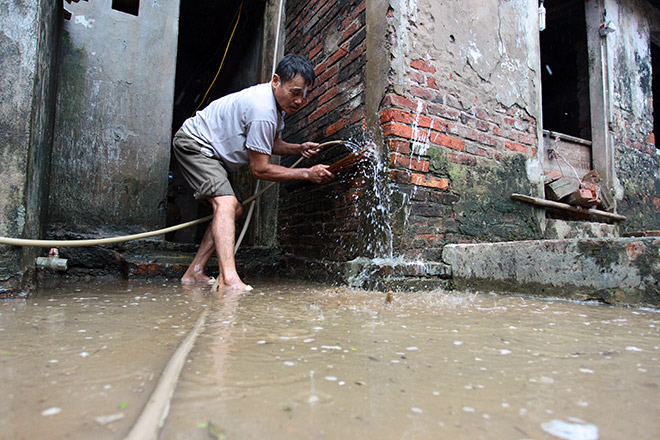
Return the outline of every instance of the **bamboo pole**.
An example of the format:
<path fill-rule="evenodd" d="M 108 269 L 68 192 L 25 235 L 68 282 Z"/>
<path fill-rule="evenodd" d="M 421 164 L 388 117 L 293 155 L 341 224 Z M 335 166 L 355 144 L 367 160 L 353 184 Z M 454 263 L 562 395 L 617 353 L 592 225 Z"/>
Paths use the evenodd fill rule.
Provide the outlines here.
<path fill-rule="evenodd" d="M 510 196 L 517 200 L 518 200 L 539 206 L 564 210 L 584 214 L 603 217 L 617 221 L 624 221 L 627 219 L 625 216 L 592 208 L 585 208 L 568 204 L 535 197 L 515 193 Z"/>

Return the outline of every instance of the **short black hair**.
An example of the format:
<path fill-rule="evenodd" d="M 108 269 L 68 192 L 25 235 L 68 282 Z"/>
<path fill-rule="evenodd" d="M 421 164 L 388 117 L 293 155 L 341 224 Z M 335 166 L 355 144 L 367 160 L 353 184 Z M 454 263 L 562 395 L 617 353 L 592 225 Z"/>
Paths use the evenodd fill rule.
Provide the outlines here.
<path fill-rule="evenodd" d="M 286 55 L 278 62 L 275 73 L 279 76 L 283 84 L 291 80 L 298 74 L 302 76 L 308 87 L 312 86 L 315 80 L 315 72 L 309 60 L 300 55 L 290 53 Z"/>

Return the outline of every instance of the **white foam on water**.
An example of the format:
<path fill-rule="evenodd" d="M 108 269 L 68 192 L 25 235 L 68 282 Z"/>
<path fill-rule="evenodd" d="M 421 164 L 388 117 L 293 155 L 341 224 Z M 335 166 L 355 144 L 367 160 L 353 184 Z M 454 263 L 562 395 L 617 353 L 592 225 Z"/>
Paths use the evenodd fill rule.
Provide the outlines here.
<path fill-rule="evenodd" d="M 566 440 L 599 440 L 598 426 L 592 424 L 572 423 L 566 422 L 562 420 L 554 419 L 549 422 L 542 423 L 541 428 L 546 432 L 558 438 Z"/>

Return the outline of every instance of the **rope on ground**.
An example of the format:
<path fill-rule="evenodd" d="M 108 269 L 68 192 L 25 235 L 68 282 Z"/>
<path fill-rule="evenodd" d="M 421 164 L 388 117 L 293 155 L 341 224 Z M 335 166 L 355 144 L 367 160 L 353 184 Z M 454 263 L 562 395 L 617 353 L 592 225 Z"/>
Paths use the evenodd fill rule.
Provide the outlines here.
<path fill-rule="evenodd" d="M 167 416 L 169 412 L 171 398 L 176 387 L 180 373 L 187 357 L 195 342 L 200 330 L 204 324 L 208 310 L 208 307 L 200 315 L 194 327 L 173 355 L 164 370 L 150 398 L 136 422 L 124 440 L 156 440 Z"/>

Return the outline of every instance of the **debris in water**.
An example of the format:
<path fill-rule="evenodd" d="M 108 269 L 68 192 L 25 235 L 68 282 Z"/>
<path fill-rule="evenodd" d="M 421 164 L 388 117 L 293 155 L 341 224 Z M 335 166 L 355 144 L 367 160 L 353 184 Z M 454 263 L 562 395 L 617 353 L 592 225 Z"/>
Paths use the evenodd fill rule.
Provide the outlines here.
<path fill-rule="evenodd" d="M 385 303 L 388 304 L 393 302 L 393 294 L 391 290 L 388 290 L 387 295 L 386 293 Z"/>
<path fill-rule="evenodd" d="M 571 423 L 556 419 L 555 420 L 541 424 L 542 429 L 546 432 L 556 437 L 567 440 L 598 440 L 599 436 L 597 425 L 589 424 Z"/>
<path fill-rule="evenodd" d="M 61 408 L 57 407 L 51 407 L 41 412 L 41 415 L 44 416 L 50 416 L 58 414 L 61 412 Z"/>
<path fill-rule="evenodd" d="M 98 424 L 103 426 L 110 423 L 123 419 L 126 415 L 122 412 L 118 413 L 96 417 L 95 420 Z"/>
<path fill-rule="evenodd" d="M 211 422 L 208 422 L 208 426 L 207 427 L 208 433 L 212 438 L 220 440 L 227 440 L 227 438 L 224 433 L 224 432 L 221 427 Z"/>
<path fill-rule="evenodd" d="M 639 352 L 644 351 L 640 348 L 635 346 L 627 346 L 626 349 L 628 351 L 632 351 Z"/>

